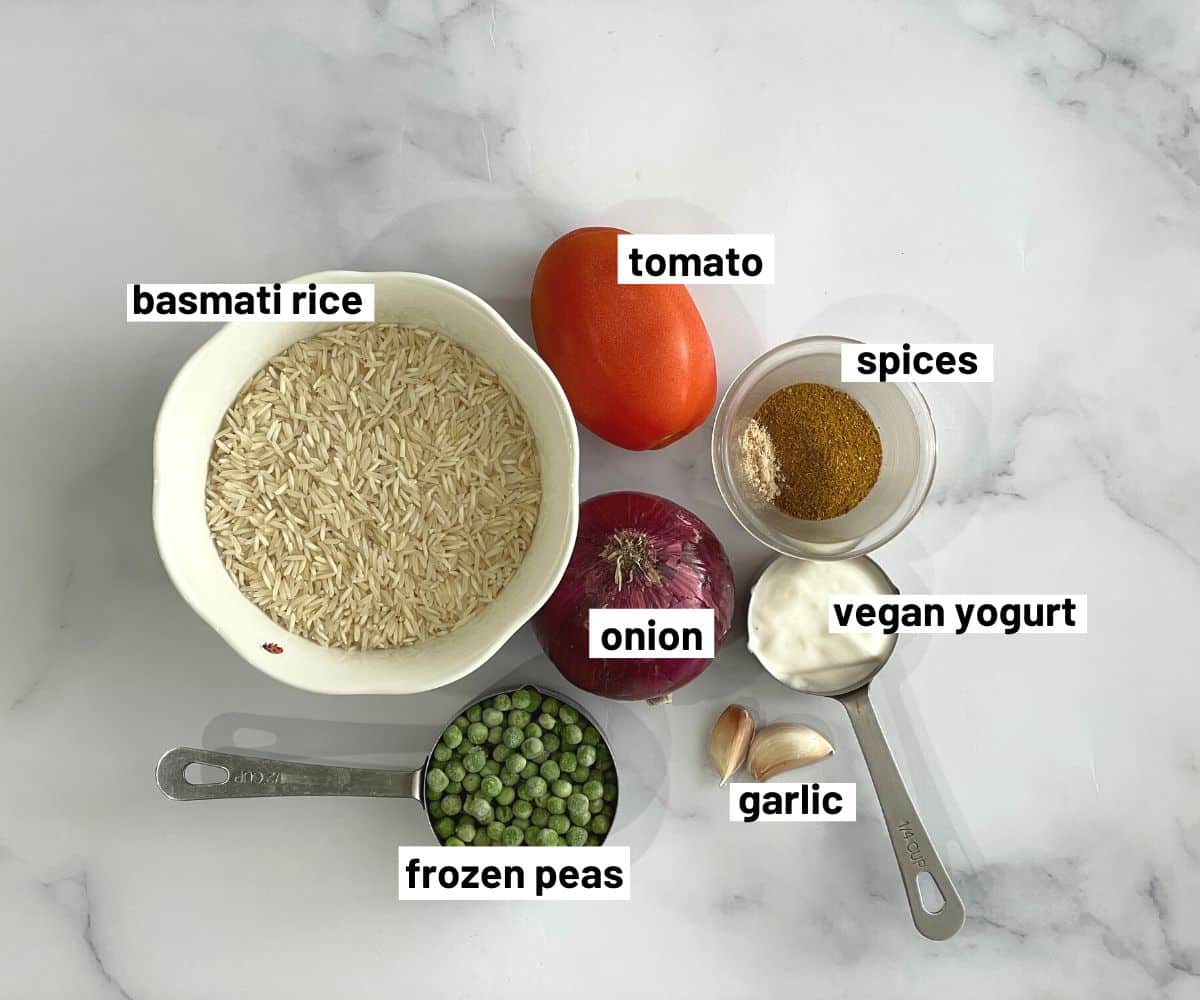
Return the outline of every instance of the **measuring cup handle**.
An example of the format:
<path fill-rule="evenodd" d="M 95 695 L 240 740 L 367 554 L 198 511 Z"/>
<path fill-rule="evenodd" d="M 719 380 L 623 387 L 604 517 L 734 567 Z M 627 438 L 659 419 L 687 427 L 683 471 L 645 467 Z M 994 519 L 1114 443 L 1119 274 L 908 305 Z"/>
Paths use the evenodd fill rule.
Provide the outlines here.
<path fill-rule="evenodd" d="M 314 764 L 195 748 L 179 747 L 166 752 L 157 765 L 156 776 L 160 791 L 174 800 L 187 801 L 270 796 L 351 796 L 421 798 L 421 777 L 424 770 L 402 771 Z M 196 782 L 188 780 L 185 773 L 190 764 L 210 765 L 224 770 L 225 776 L 214 781 Z"/>
<path fill-rule="evenodd" d="M 863 687 L 840 698 L 848 713 L 871 775 L 897 861 L 915 925 L 921 934 L 932 940 L 950 939 L 962 926 L 966 917 L 963 904 L 922 823 L 903 780 L 869 699 L 867 688 Z M 926 872 L 941 895 L 941 906 L 934 900 L 929 901 L 936 909 L 929 909 L 922 898 L 919 877 Z"/>

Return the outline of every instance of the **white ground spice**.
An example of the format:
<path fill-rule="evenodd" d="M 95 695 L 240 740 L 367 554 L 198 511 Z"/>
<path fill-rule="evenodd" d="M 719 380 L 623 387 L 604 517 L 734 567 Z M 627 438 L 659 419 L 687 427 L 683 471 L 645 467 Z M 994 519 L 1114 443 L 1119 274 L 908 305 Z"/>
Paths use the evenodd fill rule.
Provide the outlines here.
<path fill-rule="evenodd" d="M 771 503 L 780 493 L 781 474 L 780 465 L 776 457 L 773 443 L 769 433 L 757 420 L 751 420 L 742 435 L 741 439 L 742 459 L 741 463 L 743 476 L 763 501 Z"/>

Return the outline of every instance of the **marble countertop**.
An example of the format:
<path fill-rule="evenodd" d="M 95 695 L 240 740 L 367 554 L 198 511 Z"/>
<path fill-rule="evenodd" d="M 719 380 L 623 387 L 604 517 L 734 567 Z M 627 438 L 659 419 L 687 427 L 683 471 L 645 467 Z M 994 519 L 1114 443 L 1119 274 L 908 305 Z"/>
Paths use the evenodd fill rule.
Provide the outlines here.
<path fill-rule="evenodd" d="M 160 5 L 137 0 L 118 4 L 8 3 L 0 14 L 0 83 L 8 96 L 0 193 L 4 303 L 4 590 L 8 651 L 0 678 L 0 749 L 6 764 L 0 847 L 0 998 L 528 997 L 532 982 L 561 996 L 751 997 L 764 995 L 1181 998 L 1200 995 L 1200 640 L 1193 626 L 1200 598 L 1196 376 L 1200 375 L 1200 40 L 1193 3 L 1062 0 L 799 4 L 469 2 Z M 327 760 L 409 765 L 457 705 L 506 679 L 555 679 L 527 628 L 469 680 L 416 698 L 325 697 L 283 687 L 244 665 L 174 592 L 157 558 L 149 518 L 152 425 L 167 383 L 211 327 L 124 323 L 125 282 L 269 281 L 334 266 L 432 271 L 478 291 L 527 336 L 529 279 L 542 248 L 567 228 L 600 223 L 647 231 L 776 233 L 777 284 L 694 290 L 715 342 L 722 387 L 763 348 L 817 328 L 872 333 L 899 316 L 931 336 L 996 344 L 995 385 L 929 387 L 942 448 L 935 490 L 917 519 L 877 556 L 904 590 L 947 593 L 1088 593 L 1091 633 L 1083 637 L 907 637 L 875 688 L 882 724 L 969 910 L 962 933 L 938 945 L 915 934 L 863 762 L 839 705 L 787 693 L 755 666 L 741 633 L 706 674 L 664 708 L 590 702 L 629 762 L 620 836 L 634 851 L 633 901 L 607 904 L 401 904 L 395 899 L 396 845 L 423 843 L 428 831 L 411 803 L 361 800 L 171 803 L 154 788 L 154 761 L 170 745 L 245 746 Z M 860 783 L 858 823 L 736 826 L 705 767 L 704 739 L 716 711 L 731 699 L 821 728 L 840 751 L 808 774 Z M 741 592 L 767 557 L 722 508 L 707 458 L 707 427 L 661 453 L 627 454 L 583 435 L 583 495 L 634 485 L 683 501 L 711 524 L 734 558 Z"/>

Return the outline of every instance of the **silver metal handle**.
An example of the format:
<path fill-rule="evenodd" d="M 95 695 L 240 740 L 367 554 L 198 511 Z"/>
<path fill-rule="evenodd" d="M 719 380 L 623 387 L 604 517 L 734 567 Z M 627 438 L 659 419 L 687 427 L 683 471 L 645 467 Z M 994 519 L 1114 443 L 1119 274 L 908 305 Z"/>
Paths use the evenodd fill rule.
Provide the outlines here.
<path fill-rule="evenodd" d="M 314 764 L 195 748 L 180 747 L 167 751 L 159 761 L 156 772 L 158 786 L 169 798 L 184 801 L 273 796 L 356 796 L 413 798 L 421 801 L 423 768 L 412 771 L 403 771 Z M 225 770 L 225 779 L 207 782 L 191 782 L 184 773 L 191 764 L 211 765 Z"/>
<path fill-rule="evenodd" d="M 894 759 L 864 686 L 839 698 L 847 710 L 873 782 L 897 861 L 915 926 L 922 935 L 933 940 L 949 939 L 962 927 L 965 917 L 963 904 L 922 823 Z M 941 896 L 941 901 L 930 900 L 930 909 L 923 899 L 920 878 L 926 873 Z"/>

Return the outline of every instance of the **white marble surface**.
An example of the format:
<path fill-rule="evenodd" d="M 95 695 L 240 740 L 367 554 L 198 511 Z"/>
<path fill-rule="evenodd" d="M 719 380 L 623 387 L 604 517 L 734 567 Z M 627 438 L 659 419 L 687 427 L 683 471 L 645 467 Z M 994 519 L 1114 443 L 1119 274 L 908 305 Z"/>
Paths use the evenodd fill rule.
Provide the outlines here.
<path fill-rule="evenodd" d="M 746 995 L 1190 998 L 1200 994 L 1200 751 L 1195 610 L 1200 600 L 1196 378 L 1200 375 L 1200 36 L 1191 0 L 769 3 L 388 3 L 16 3 L 0 10 L 0 85 L 7 97 L 0 191 L 3 244 L 4 585 L 7 650 L 0 680 L 0 748 L 7 772 L 0 816 L 0 998 L 508 997 L 530 995 L 529 980 L 561 997 Z M 252 744 L 275 732 L 274 751 L 379 764 L 412 762 L 455 706 L 506 677 L 553 678 L 527 629 L 469 681 L 417 698 L 330 698 L 287 689 L 246 668 L 174 593 L 157 559 L 149 526 L 150 441 L 157 405 L 175 369 L 210 331 L 201 325 L 126 326 L 121 315 L 125 281 L 268 281 L 331 266 L 432 271 L 476 289 L 526 333 L 529 278 L 540 251 L 560 231 L 597 221 L 643 230 L 776 232 L 780 281 L 773 287 L 695 291 L 716 343 L 723 386 L 760 349 L 814 327 L 847 324 L 869 340 L 896 311 L 950 337 L 996 343 L 995 386 L 931 391 L 944 452 L 933 498 L 879 560 L 910 591 L 1089 593 L 1091 634 L 1084 638 L 910 638 L 876 685 L 883 724 L 970 910 L 961 935 L 936 946 L 914 934 L 875 804 L 864 787 L 857 825 L 735 827 L 704 768 L 703 738 L 716 709 L 731 698 L 822 727 L 842 751 L 812 776 L 867 780 L 839 706 L 790 695 L 759 672 L 739 641 L 668 709 L 593 704 L 612 730 L 628 783 L 621 834 L 636 855 L 633 902 L 601 905 L 401 905 L 393 899 L 397 843 L 422 842 L 422 817 L 408 803 L 346 800 L 171 804 L 152 785 L 156 757 L 175 743 Z M 701 431 L 662 453 L 630 455 L 585 439 L 584 495 L 633 484 L 675 497 L 708 519 L 734 557 L 742 587 L 765 558 L 719 505 Z"/>

